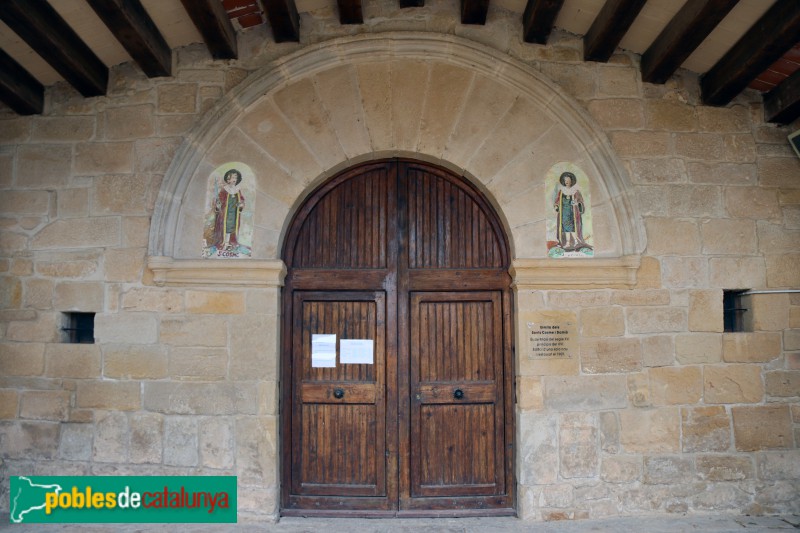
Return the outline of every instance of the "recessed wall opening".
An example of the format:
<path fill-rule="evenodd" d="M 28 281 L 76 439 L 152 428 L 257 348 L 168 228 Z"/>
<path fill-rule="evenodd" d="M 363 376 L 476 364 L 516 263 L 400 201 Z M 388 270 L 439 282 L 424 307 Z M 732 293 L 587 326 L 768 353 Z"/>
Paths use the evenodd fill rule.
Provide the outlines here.
<path fill-rule="evenodd" d="M 81 344 L 94 344 L 94 326 L 95 312 L 66 312 L 63 316 L 63 324 L 61 328 L 62 338 L 62 343 Z"/>
<path fill-rule="evenodd" d="M 746 331 L 745 326 L 745 315 L 748 310 L 745 306 L 745 296 L 749 289 L 738 289 L 734 290 L 723 290 L 723 306 L 724 332 L 741 332 Z"/>

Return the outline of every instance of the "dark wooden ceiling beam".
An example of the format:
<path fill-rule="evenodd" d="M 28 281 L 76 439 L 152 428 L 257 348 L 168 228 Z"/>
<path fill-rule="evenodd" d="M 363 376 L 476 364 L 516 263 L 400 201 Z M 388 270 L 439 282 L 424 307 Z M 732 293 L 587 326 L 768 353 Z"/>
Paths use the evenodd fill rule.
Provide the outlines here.
<path fill-rule="evenodd" d="M 754 79 L 796 44 L 800 35 L 800 0 L 778 0 L 701 79 L 703 103 L 720 106 L 725 105 L 741 92 Z"/>
<path fill-rule="evenodd" d="M 788 124 L 800 117 L 800 70 L 797 70 L 790 76 L 764 96 L 765 119 L 769 122 L 784 124 Z"/>
<path fill-rule="evenodd" d="M 236 33 L 221 0 L 181 0 L 185 10 L 202 36 L 213 58 L 218 59 L 234 59 L 238 57 Z"/>
<path fill-rule="evenodd" d="M 130 55 L 148 77 L 171 76 L 171 51 L 155 24 L 145 10 L 139 0 L 87 0 L 88 3 Z"/>
<path fill-rule="evenodd" d="M 647 82 L 660 84 L 664 83 L 681 65 L 714 29 L 740 0 L 693 0 L 685 3 L 681 9 L 670 21 L 642 56 L 641 63 L 642 80 Z"/>
<path fill-rule="evenodd" d="M 562 7 L 564 0 L 528 0 L 523 16 L 523 38 L 525 42 L 531 43 L 546 44 L 553 27 L 558 14 Z"/>
<path fill-rule="evenodd" d="M 44 0 L 3 0 L 0 10 L 0 19 L 14 31 L 67 81 L 85 97 L 104 95 L 106 91 L 108 78 L 108 69 L 53 8 Z"/>
<path fill-rule="evenodd" d="M 263 0 L 263 4 L 272 29 L 274 38 L 276 42 L 285 42 L 290 41 L 299 42 L 300 33 L 299 28 L 300 20 L 295 1 L 293 0 Z"/>
<path fill-rule="evenodd" d="M 489 4 L 489 0 L 461 0 L 461 24 L 471 24 L 484 25 L 486 22 Z"/>
<path fill-rule="evenodd" d="M 401 8 L 418 7 L 423 7 L 424 5 L 424 0 L 399 0 L 399 4 Z"/>
<path fill-rule="evenodd" d="M 338 4 L 340 19 L 340 24 L 362 24 L 363 22 L 362 4 L 361 0 L 337 0 Z"/>
<path fill-rule="evenodd" d="M 44 86 L 2 49 L 0 49 L 0 100 L 17 113 L 21 115 L 41 114 L 43 110 L 44 94 Z"/>
<path fill-rule="evenodd" d="M 607 0 L 588 31 L 584 37 L 584 58 L 588 61 L 606 62 L 610 58 L 646 2 L 646 0 Z"/>

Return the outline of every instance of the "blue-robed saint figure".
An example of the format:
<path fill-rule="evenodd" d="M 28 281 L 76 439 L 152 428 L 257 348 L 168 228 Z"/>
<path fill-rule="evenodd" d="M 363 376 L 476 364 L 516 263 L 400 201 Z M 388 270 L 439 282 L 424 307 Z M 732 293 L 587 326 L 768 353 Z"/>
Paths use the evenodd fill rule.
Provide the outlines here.
<path fill-rule="evenodd" d="M 586 245 L 583 235 L 582 216 L 585 211 L 585 204 L 574 173 L 563 171 L 554 190 L 552 200 L 553 206 L 557 214 L 557 239 L 560 246 L 566 250 L 575 250 Z"/>

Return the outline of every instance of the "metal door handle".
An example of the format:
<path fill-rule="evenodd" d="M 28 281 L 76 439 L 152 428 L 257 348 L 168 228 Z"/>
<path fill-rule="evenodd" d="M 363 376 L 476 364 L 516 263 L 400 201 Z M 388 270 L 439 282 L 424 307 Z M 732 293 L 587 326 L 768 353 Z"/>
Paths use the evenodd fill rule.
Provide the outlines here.
<path fill-rule="evenodd" d="M 455 389 L 454 394 L 453 393 L 454 398 L 459 400 L 463 398 L 464 397 L 464 393 L 463 390 L 459 389 Z"/>
<path fill-rule="evenodd" d="M 338 399 L 339 399 L 343 398 L 345 393 L 343 389 L 339 388 L 336 388 L 333 393 L 334 397 Z"/>

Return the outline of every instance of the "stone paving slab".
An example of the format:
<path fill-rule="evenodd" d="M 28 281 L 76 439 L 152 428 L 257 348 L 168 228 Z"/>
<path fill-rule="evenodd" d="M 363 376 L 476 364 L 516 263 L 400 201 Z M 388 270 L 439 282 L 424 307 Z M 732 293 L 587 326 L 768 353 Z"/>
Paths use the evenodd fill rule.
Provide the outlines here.
<path fill-rule="evenodd" d="M 523 521 L 515 518 L 357 519 L 284 518 L 275 523 L 249 524 L 36 524 L 8 524 L 8 514 L 0 515 L 0 531 L 17 533 L 70 532 L 93 533 L 139 533 L 173 531 L 188 533 L 318 533 L 329 531 L 344 531 L 348 533 L 411 533 L 420 531 L 450 533 L 498 533 L 502 532 L 571 533 L 583 532 L 600 533 L 678 533 L 691 532 L 714 533 L 777 531 L 800 531 L 800 516 L 758 517 L 730 515 L 696 516 L 643 516 L 587 520 L 548 522 Z"/>

